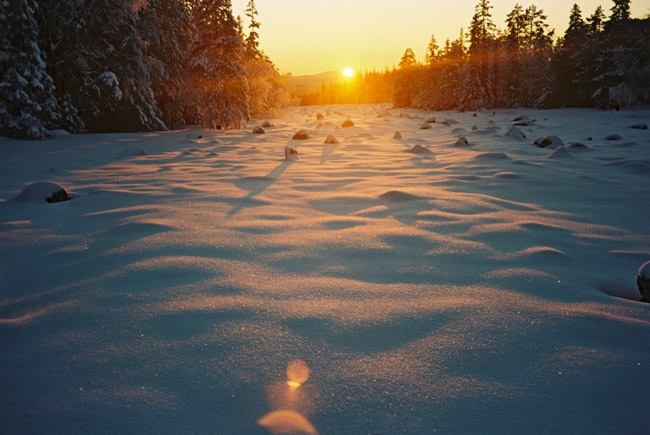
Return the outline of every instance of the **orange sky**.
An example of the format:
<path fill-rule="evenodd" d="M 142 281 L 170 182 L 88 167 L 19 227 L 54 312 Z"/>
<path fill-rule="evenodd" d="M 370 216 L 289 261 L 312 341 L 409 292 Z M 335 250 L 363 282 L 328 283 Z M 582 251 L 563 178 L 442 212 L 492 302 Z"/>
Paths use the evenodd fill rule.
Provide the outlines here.
<path fill-rule="evenodd" d="M 266 52 L 282 73 L 290 72 L 294 75 L 314 74 L 351 67 L 359 71 L 375 69 L 379 70 L 396 65 L 406 48 L 412 48 L 419 60 L 423 60 L 426 47 L 433 33 L 439 46 L 443 46 L 447 37 L 452 40 L 458 37 L 461 27 L 467 30 L 478 0 L 372 0 L 255 0 L 261 24 L 261 48 Z M 598 5 L 602 6 L 608 17 L 613 4 L 612 0 L 537 0 L 533 1 L 511 0 L 492 0 L 492 19 L 500 29 L 504 29 L 506 16 L 518 2 L 525 8 L 534 4 L 548 15 L 547 23 L 556 30 L 556 35 L 563 35 L 568 23 L 569 13 L 574 2 L 580 6 L 584 17 L 591 15 Z M 650 0 L 631 0 L 632 17 L 641 18 L 650 14 Z M 244 17 L 244 11 L 248 0 L 232 0 L 234 14 Z"/>

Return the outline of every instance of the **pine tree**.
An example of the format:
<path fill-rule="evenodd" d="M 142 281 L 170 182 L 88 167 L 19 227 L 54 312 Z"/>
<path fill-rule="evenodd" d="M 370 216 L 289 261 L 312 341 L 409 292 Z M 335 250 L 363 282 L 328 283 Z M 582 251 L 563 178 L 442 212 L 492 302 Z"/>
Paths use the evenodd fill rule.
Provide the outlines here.
<path fill-rule="evenodd" d="M 469 51 L 470 71 L 465 80 L 462 87 L 464 94 L 461 99 L 461 108 L 466 109 L 474 109 L 493 105 L 494 96 L 495 60 L 495 47 L 496 27 L 492 21 L 490 12 L 491 6 L 489 0 L 480 0 L 475 7 L 475 13 L 472 19 L 469 30 L 470 44 Z"/>
<path fill-rule="evenodd" d="M 147 64 L 152 76 L 152 87 L 163 120 L 167 126 L 173 129 L 177 124 L 189 121 L 187 117 L 188 106 L 186 72 L 189 66 L 189 54 L 192 44 L 193 29 L 191 19 L 191 14 L 183 0 L 148 0 L 147 6 L 138 13 L 138 31 L 141 37 L 145 42 L 145 53 L 147 57 Z"/>
<path fill-rule="evenodd" d="M 49 135 L 48 128 L 52 128 L 58 119 L 57 107 L 52 80 L 46 70 L 45 57 L 38 44 L 39 27 L 35 17 L 39 5 L 32 0 L 13 0 L 9 2 L 0 0 L 0 131 L 11 136 L 35 139 L 46 139 Z"/>
<path fill-rule="evenodd" d="M 600 33 L 604 30 L 605 16 L 604 12 L 601 6 L 598 6 L 594 12 L 591 16 L 587 18 L 587 22 L 589 31 L 592 35 Z"/>
<path fill-rule="evenodd" d="M 41 12 L 39 17 L 43 30 L 42 44 L 48 55 L 48 70 L 54 80 L 59 101 L 69 102 L 71 109 L 76 110 L 89 131 L 99 132 L 108 131 L 137 131 L 159 129 L 165 127 L 157 115 L 157 106 L 151 87 L 152 79 L 144 54 L 144 47 L 136 26 L 136 5 L 119 0 L 41 0 Z M 79 130 L 85 126 L 75 126 Z"/>
<path fill-rule="evenodd" d="M 192 69 L 192 85 L 198 121 L 203 127 L 218 128 L 239 127 L 250 119 L 248 101 L 248 85 L 242 63 L 242 42 L 233 13 L 230 0 L 195 0 L 193 7 L 194 24 L 196 33 L 190 64 Z"/>
<path fill-rule="evenodd" d="M 610 17 L 610 21 L 613 22 L 618 23 L 626 21 L 630 19 L 630 0 L 613 0 L 614 5 L 611 9 L 612 13 Z"/>
<path fill-rule="evenodd" d="M 438 46 L 434 35 L 431 35 L 431 37 L 427 47 L 425 58 L 425 64 L 429 65 L 433 65 L 436 61 L 438 56 L 438 51 L 439 47 Z"/>

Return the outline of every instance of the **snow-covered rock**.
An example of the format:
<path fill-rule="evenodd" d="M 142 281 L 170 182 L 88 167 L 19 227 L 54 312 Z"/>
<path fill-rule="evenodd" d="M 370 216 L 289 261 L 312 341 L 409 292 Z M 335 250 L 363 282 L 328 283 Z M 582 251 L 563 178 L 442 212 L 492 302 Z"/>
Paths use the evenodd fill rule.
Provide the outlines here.
<path fill-rule="evenodd" d="M 260 126 L 256 126 L 252 131 L 253 134 L 264 134 L 267 132 Z"/>
<path fill-rule="evenodd" d="M 328 134 L 324 142 L 326 144 L 338 144 L 339 142 L 332 134 Z"/>
<path fill-rule="evenodd" d="M 414 147 L 406 151 L 415 154 L 422 154 L 431 153 L 431 151 L 425 147 L 421 145 L 417 144 L 419 145 L 415 145 Z"/>
<path fill-rule="evenodd" d="M 298 156 L 298 151 L 294 148 L 288 145 L 286 145 L 284 150 L 285 154 L 285 161 L 293 161 L 297 160 Z"/>
<path fill-rule="evenodd" d="M 464 136 L 460 136 L 454 145 L 456 147 L 468 147 L 469 145 L 469 143 L 466 137 Z"/>
<path fill-rule="evenodd" d="M 402 139 L 402 136 L 400 132 L 399 131 L 395 131 L 393 137 L 395 139 Z"/>
<path fill-rule="evenodd" d="M 21 193 L 14 198 L 15 201 L 26 202 L 44 202 L 53 203 L 65 201 L 72 199 L 65 188 L 59 184 L 49 181 L 39 181 L 31 184 L 21 191 Z"/>
<path fill-rule="evenodd" d="M 354 127 L 354 125 L 355 125 L 353 121 L 349 119 L 347 119 L 342 123 L 342 127 L 345 128 Z"/>
<path fill-rule="evenodd" d="M 560 147 L 564 147 L 564 143 L 560 137 L 554 135 L 549 136 L 541 137 L 534 140 L 534 145 L 540 148 L 545 148 L 549 147 L 553 148 Z"/>

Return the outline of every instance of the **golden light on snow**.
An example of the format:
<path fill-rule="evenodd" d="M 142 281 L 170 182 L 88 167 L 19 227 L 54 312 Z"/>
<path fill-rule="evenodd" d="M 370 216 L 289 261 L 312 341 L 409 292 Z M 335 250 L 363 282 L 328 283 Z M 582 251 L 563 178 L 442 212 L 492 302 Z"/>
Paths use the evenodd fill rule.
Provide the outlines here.
<path fill-rule="evenodd" d="M 317 435 L 318 433 L 312 424 L 304 416 L 297 412 L 290 410 L 278 410 L 270 413 L 264 416 L 257 421 L 259 425 L 265 428 L 274 435 L 278 434 L 290 434 L 313 435 Z"/>
<path fill-rule="evenodd" d="M 350 78 L 354 76 L 354 71 L 352 68 L 348 67 L 346 67 L 342 72 L 342 74 L 346 77 Z"/>
<path fill-rule="evenodd" d="M 289 363 L 286 370 L 287 376 L 287 383 L 290 387 L 295 388 L 299 387 L 308 380 L 310 373 L 307 363 L 302 360 L 294 360 Z"/>

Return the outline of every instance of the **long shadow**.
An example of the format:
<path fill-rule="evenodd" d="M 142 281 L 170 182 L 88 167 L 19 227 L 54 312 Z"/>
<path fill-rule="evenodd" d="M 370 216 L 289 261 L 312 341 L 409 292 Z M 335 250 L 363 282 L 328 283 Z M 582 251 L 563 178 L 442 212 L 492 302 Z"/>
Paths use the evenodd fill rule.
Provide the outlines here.
<path fill-rule="evenodd" d="M 237 200 L 233 208 L 228 215 L 228 217 L 232 217 L 240 211 L 245 208 L 257 206 L 265 204 L 265 202 L 254 198 L 262 193 L 275 182 L 286 169 L 295 162 L 292 160 L 285 160 L 264 176 L 254 177 L 246 177 L 241 179 L 239 183 L 236 183 L 238 187 L 249 192 L 244 198 Z"/>

